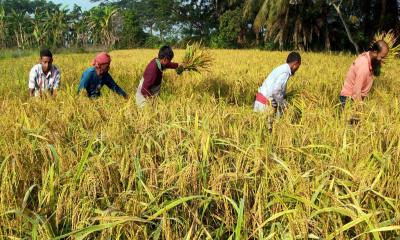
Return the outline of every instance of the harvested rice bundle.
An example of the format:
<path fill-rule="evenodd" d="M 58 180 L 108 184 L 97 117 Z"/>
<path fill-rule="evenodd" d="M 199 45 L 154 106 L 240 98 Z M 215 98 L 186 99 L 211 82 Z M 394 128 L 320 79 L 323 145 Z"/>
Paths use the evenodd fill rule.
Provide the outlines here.
<path fill-rule="evenodd" d="M 182 61 L 182 65 L 176 69 L 177 73 L 180 74 L 184 72 L 185 71 L 193 71 L 197 72 L 204 71 L 208 71 L 210 68 L 213 60 L 211 56 L 209 51 L 203 48 L 202 49 L 201 43 L 196 42 L 190 45 L 188 42 L 185 52 L 185 55 Z"/>
<path fill-rule="evenodd" d="M 385 62 L 387 63 L 394 60 L 396 57 L 400 57 L 400 44 L 395 45 L 398 39 L 398 37 L 396 37 L 392 29 L 387 32 L 378 32 L 374 37 L 374 42 L 381 40 L 383 40 L 388 44 L 389 48 L 389 52 L 387 56 L 384 61 Z"/>

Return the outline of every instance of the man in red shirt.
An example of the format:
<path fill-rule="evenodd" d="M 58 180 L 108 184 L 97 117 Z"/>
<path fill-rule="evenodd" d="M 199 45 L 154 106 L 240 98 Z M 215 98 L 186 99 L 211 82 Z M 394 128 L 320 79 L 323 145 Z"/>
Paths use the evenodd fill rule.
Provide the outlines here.
<path fill-rule="evenodd" d="M 373 82 L 373 76 L 378 76 L 382 60 L 386 57 L 389 51 L 389 46 L 385 41 L 381 40 L 374 43 L 368 52 L 365 52 L 358 56 L 351 66 L 347 73 L 345 81 L 342 89 L 340 95 L 340 100 L 342 107 L 344 107 L 348 99 L 356 101 L 362 101 L 368 94 L 372 86 Z"/>
<path fill-rule="evenodd" d="M 174 53 L 171 47 L 167 46 L 163 46 L 159 51 L 158 58 L 153 58 L 147 66 L 137 89 L 136 96 L 136 104 L 140 107 L 144 106 L 148 98 L 154 96 L 158 95 L 161 87 L 163 72 L 166 69 L 174 69 L 178 68 L 179 64 L 171 62 L 174 56 Z"/>

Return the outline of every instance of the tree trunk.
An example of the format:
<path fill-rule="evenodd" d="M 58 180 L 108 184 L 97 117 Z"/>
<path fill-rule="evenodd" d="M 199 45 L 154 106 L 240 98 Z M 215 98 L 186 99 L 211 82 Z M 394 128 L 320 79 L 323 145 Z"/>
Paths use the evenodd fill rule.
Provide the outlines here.
<path fill-rule="evenodd" d="M 399 35 L 400 33 L 400 2 L 398 1 L 396 1 L 396 4 L 395 4 L 397 12 L 397 17 L 395 30 Z"/>
<path fill-rule="evenodd" d="M 259 36 L 260 34 L 256 32 L 256 44 L 258 47 L 260 43 Z"/>
<path fill-rule="evenodd" d="M 385 0 L 381 0 L 381 5 L 380 18 L 379 27 L 381 30 L 384 26 L 385 22 L 386 11 L 387 1 Z"/>
<path fill-rule="evenodd" d="M 371 29 L 371 16 L 373 16 L 373 14 L 371 10 L 371 0 L 364 0 L 364 1 L 361 6 L 364 17 L 363 25 L 364 33 L 365 36 L 371 36 L 373 31 L 375 30 Z"/>
<path fill-rule="evenodd" d="M 344 19 L 340 9 L 340 5 L 337 5 L 333 3 L 334 4 L 332 4 L 339 16 L 345 29 L 349 40 L 353 45 L 355 49 L 357 54 L 359 54 L 359 47 L 355 41 L 353 39 L 349 29 Z"/>
<path fill-rule="evenodd" d="M 15 33 L 15 38 L 17 43 L 17 47 L 20 48 L 21 44 L 20 46 L 19 35 L 17 31 Z"/>
<path fill-rule="evenodd" d="M 330 51 L 331 49 L 331 44 L 329 35 L 329 31 L 327 23 L 325 25 L 325 51 Z"/>
<path fill-rule="evenodd" d="M 243 47 L 245 45 L 246 39 L 246 34 L 245 36 L 246 31 L 245 28 L 241 27 L 237 38 L 237 44 L 241 47 Z"/>
<path fill-rule="evenodd" d="M 323 27 L 324 35 L 324 47 L 325 51 L 331 51 L 331 46 L 330 35 L 328 21 L 328 12 L 329 10 L 327 6 L 323 7 L 323 18 L 321 18 L 322 24 L 324 25 L 320 25 L 320 29 L 321 28 Z"/>

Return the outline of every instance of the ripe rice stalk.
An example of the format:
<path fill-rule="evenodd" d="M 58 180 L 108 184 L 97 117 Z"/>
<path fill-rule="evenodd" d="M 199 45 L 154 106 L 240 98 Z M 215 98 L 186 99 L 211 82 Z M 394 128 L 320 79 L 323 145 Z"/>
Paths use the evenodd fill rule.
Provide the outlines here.
<path fill-rule="evenodd" d="M 199 195 L 195 196 L 192 196 L 186 197 L 173 201 L 169 203 L 164 207 L 160 209 L 155 213 L 153 215 L 149 216 L 147 220 L 150 221 L 154 220 L 162 214 L 179 205 L 188 201 L 198 198 L 202 198 L 205 196 Z"/>
<path fill-rule="evenodd" d="M 263 77 L 286 59 L 288 52 L 274 52 L 250 50 L 212 50 L 214 60 L 209 74 L 196 74 L 197 84 L 184 84 L 194 77 L 189 74 L 166 74 L 163 92 L 154 103 L 156 108 L 137 110 L 131 101 L 125 104 L 121 98 L 105 88 L 101 98 L 94 100 L 76 96 L 76 86 L 92 54 L 59 54 L 55 62 L 63 71 L 61 93 L 54 99 L 30 99 L 26 92 L 26 76 L 38 56 L 10 59 L 0 59 L 4 80 L 0 82 L 0 180 L 0 236 L 27 239 L 75 239 L 79 237 L 102 239 L 116 239 L 122 236 L 138 239 L 207 239 L 236 239 L 282 239 L 297 238 L 326 239 L 331 234 L 331 238 L 352 239 L 394 239 L 399 236 L 399 222 L 398 179 L 400 151 L 397 147 L 400 125 L 397 94 L 400 84 L 396 78 L 400 68 L 398 64 L 386 65 L 385 73 L 359 110 L 361 119 L 358 125 L 348 125 L 346 121 L 353 113 L 350 108 L 338 115 L 335 106 L 344 76 L 355 56 L 304 52 L 304 64 L 289 83 L 288 90 L 305 89 L 308 94 L 295 94 L 282 118 L 276 121 L 273 134 L 268 134 L 265 116 L 253 113 L 252 105 L 255 91 Z M 138 85 L 131 82 L 154 55 L 154 50 L 113 50 L 112 76 L 125 91 L 133 93 Z M 180 198 L 199 195 L 206 196 L 177 204 Z M 175 50 L 183 58 L 185 50 Z M 141 218 L 119 223 L 135 216 Z M 373 214 L 368 220 L 366 214 Z"/>
<path fill-rule="evenodd" d="M 182 65 L 176 69 L 177 73 L 180 74 L 186 71 L 190 72 L 191 71 L 198 72 L 205 71 L 209 71 L 211 67 L 213 59 L 209 51 L 205 49 L 201 46 L 201 42 L 196 42 L 192 44 L 188 43 L 186 48 L 184 57 L 182 61 Z"/>
<path fill-rule="evenodd" d="M 298 210 L 294 209 L 289 209 L 284 211 L 276 213 L 271 216 L 265 221 L 258 226 L 249 237 L 248 239 L 250 239 L 256 234 L 258 230 L 262 229 L 266 224 L 276 219 L 281 217 L 282 216 L 292 214 L 296 212 Z"/>
<path fill-rule="evenodd" d="M 362 216 L 344 225 L 338 229 L 337 229 L 329 235 L 328 235 L 326 239 L 330 239 L 329 240 L 333 239 L 338 235 L 350 229 L 351 228 L 360 224 L 363 222 L 367 221 L 373 214 L 371 213 Z"/>
<path fill-rule="evenodd" d="M 130 220 L 119 220 L 114 222 L 101 224 L 96 225 L 92 225 L 81 229 L 76 230 L 66 234 L 53 238 L 53 240 L 56 240 L 65 239 L 65 238 L 74 236 L 75 238 L 80 240 L 84 239 L 89 235 L 95 232 L 101 231 L 107 229 L 123 224 L 129 221 Z"/>
<path fill-rule="evenodd" d="M 74 176 L 74 181 L 77 185 L 81 179 L 81 177 L 84 172 L 85 165 L 87 164 L 89 157 L 93 150 L 92 147 L 98 140 L 90 140 L 90 141 L 87 147 L 78 164 L 76 172 Z"/>
<path fill-rule="evenodd" d="M 400 57 L 400 43 L 398 43 L 399 38 L 397 36 L 396 37 L 394 32 L 392 29 L 387 32 L 379 32 L 375 34 L 374 38 L 374 42 L 381 40 L 383 40 L 388 44 L 389 48 L 389 52 L 386 58 L 385 57 L 385 62 L 388 63 L 392 61 L 396 58 Z"/>

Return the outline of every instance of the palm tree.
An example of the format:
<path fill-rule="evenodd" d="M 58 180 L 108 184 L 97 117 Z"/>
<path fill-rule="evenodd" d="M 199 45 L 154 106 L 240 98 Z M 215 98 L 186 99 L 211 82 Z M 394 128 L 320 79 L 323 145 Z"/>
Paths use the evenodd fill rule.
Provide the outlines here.
<path fill-rule="evenodd" d="M 47 11 L 47 17 L 51 26 L 52 39 L 53 41 L 52 43 L 53 47 L 60 46 L 64 46 L 65 40 L 65 36 L 68 30 L 68 23 L 67 18 L 68 10 L 66 8 L 55 11 L 50 14 L 49 15 L 49 11 Z"/>
<path fill-rule="evenodd" d="M 74 5 L 74 7 L 72 11 L 69 15 L 70 20 L 69 23 L 69 30 L 70 28 L 69 37 L 69 42 L 74 44 L 77 48 L 87 43 L 89 34 L 88 33 L 88 23 L 87 25 L 88 14 L 87 12 L 83 12 L 81 8 L 77 5 Z"/>
<path fill-rule="evenodd" d="M 104 42 L 102 43 L 106 45 L 106 46 L 110 46 L 114 45 L 117 40 L 117 36 L 114 33 L 113 18 L 117 15 L 118 11 L 118 9 L 111 7 L 105 7 L 104 10 L 104 15 L 100 24 L 101 28 L 101 32 L 104 38 Z"/>
<path fill-rule="evenodd" d="M 113 24 L 113 19 L 116 15 L 118 13 L 118 9 L 110 6 L 104 7 L 98 7 L 91 9 L 89 16 L 89 28 L 92 33 L 94 43 L 100 43 L 108 47 L 114 45 L 117 40 L 117 36 L 115 34 Z"/>
<path fill-rule="evenodd" d="M 253 30 L 256 35 L 256 41 L 258 45 L 262 36 L 265 42 L 271 40 L 275 43 L 279 44 L 279 48 L 283 49 L 285 43 L 292 43 L 296 49 L 307 49 L 315 37 L 319 37 L 325 35 L 324 43 L 326 48 L 330 48 L 329 34 L 327 32 L 327 26 L 326 16 L 323 16 L 324 10 L 328 5 L 318 0 L 312 2 L 297 0 L 245 0 L 244 2 L 239 0 L 225 0 L 224 4 L 232 5 L 243 2 L 243 15 L 244 21 L 252 20 L 252 26 Z M 317 13 L 309 11 L 310 8 L 317 9 L 321 9 Z M 220 5 L 223 0 L 219 0 Z"/>

